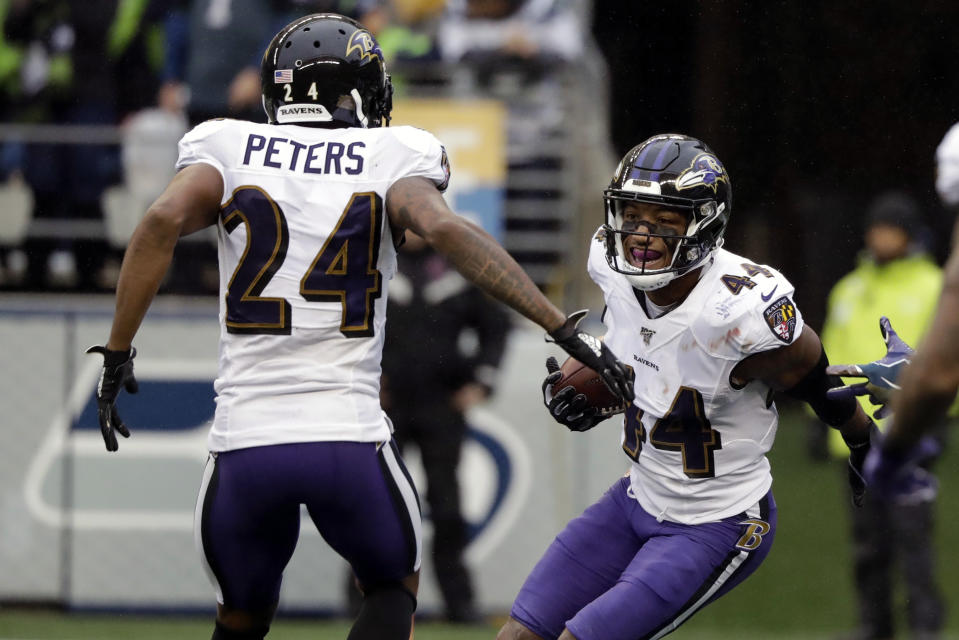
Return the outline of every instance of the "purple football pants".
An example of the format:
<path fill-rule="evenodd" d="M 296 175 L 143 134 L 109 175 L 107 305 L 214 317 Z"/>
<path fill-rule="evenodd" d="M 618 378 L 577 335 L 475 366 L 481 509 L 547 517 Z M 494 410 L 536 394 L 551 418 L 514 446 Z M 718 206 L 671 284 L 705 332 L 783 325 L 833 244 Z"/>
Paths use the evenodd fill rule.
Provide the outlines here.
<path fill-rule="evenodd" d="M 544 639 L 556 639 L 566 626 L 578 640 L 633 640 L 661 638 L 677 628 L 695 612 L 736 586 L 758 567 L 770 550 L 776 530 L 776 508 L 771 491 L 745 513 L 713 523 L 687 525 L 657 520 L 628 495 L 629 478 L 619 479 L 601 499 L 568 524 L 550 545 L 525 582 L 512 607 L 511 616 Z"/>
<path fill-rule="evenodd" d="M 367 586 L 399 581 L 419 568 L 421 549 L 421 519 L 416 491 L 392 440 L 388 443 L 320 442 L 264 446 L 211 454 L 206 467 L 195 512 L 195 537 L 209 576 L 217 592 L 218 602 L 236 610 L 261 611 L 278 603 L 283 570 L 293 554 L 299 533 L 301 505 L 305 505 L 323 539 L 351 564 L 356 576 Z"/>

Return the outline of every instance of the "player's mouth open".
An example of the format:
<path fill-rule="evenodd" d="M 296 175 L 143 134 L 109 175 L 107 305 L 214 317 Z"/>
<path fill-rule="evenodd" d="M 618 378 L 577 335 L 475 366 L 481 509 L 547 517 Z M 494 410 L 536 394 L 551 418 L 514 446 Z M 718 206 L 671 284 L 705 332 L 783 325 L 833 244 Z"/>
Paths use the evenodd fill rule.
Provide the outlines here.
<path fill-rule="evenodd" d="M 629 251 L 630 262 L 637 266 L 643 267 L 644 266 L 648 268 L 661 259 L 664 253 L 652 249 L 640 247 L 631 247 Z"/>

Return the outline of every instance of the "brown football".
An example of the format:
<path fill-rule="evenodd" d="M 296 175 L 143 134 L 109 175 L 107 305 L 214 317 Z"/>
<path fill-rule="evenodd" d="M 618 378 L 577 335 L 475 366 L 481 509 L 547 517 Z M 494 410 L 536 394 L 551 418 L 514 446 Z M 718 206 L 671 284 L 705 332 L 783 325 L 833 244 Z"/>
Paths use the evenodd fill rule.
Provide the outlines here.
<path fill-rule="evenodd" d="M 563 377 L 552 387 L 557 392 L 568 386 L 572 386 L 578 394 L 586 395 L 588 406 L 597 407 L 601 415 L 609 415 L 623 411 L 624 407 L 622 401 L 611 392 L 596 372 L 571 356 L 560 367 Z"/>

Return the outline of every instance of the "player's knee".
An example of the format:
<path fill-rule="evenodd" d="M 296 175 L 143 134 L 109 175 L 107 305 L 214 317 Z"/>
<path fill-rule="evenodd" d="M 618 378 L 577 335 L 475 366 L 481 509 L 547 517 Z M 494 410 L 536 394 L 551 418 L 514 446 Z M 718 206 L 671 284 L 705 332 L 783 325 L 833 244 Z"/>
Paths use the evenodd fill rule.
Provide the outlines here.
<path fill-rule="evenodd" d="M 350 632 L 347 640 L 405 640 L 409 638 L 417 602 L 415 595 L 403 584 L 398 582 L 367 587 L 364 591 L 364 598 L 359 615 Z"/>
<path fill-rule="evenodd" d="M 521 623 L 513 618 L 509 618 L 496 636 L 496 640 L 542 640 L 542 638 L 531 631 Z"/>
<path fill-rule="evenodd" d="M 228 628 L 219 621 L 216 621 L 216 625 L 211 640 L 263 640 L 269 630 L 269 626 L 258 626 L 243 631 L 239 631 Z"/>

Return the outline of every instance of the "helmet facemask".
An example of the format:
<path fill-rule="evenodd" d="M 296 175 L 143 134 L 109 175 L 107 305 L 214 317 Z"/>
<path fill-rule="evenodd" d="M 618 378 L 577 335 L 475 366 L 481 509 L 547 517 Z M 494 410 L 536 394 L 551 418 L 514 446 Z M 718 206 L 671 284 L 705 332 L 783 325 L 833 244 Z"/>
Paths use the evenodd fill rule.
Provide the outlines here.
<path fill-rule="evenodd" d="M 607 262 L 612 269 L 627 276 L 632 285 L 641 290 L 655 290 L 702 265 L 716 248 L 722 245 L 721 238 L 712 248 L 706 245 L 697 231 L 707 227 L 717 219 L 716 204 L 710 201 L 695 208 L 683 207 L 671 207 L 685 212 L 688 219 L 685 234 L 678 235 L 665 226 L 646 222 L 636 223 L 624 221 L 623 210 L 626 204 L 635 200 L 606 196 L 607 224 L 603 227 L 605 234 Z M 631 235 L 645 238 L 647 245 L 652 238 L 661 238 L 671 252 L 669 264 L 656 270 L 633 264 L 627 257 L 624 240 Z"/>
<path fill-rule="evenodd" d="M 633 148 L 621 161 L 608 188 L 604 191 L 606 259 L 611 269 L 626 276 L 632 285 L 641 290 L 656 290 L 703 265 L 723 243 L 723 234 L 728 221 L 731 198 L 728 176 L 716 156 L 699 140 L 675 134 L 668 134 L 653 137 Z M 672 253 L 669 264 L 655 269 L 635 265 L 628 260 L 624 240 L 630 236 L 642 236 L 647 240 L 660 237 Z M 629 203 L 643 203 L 686 214 L 687 219 L 685 231 L 679 235 L 674 226 L 643 222 L 624 222 L 624 210 Z"/>

